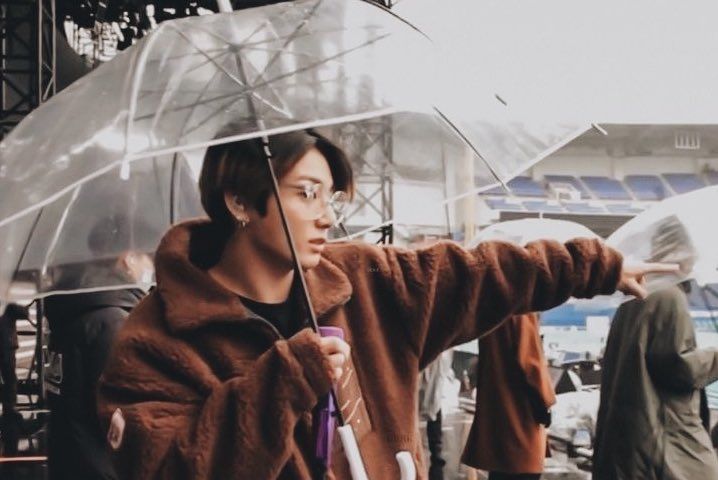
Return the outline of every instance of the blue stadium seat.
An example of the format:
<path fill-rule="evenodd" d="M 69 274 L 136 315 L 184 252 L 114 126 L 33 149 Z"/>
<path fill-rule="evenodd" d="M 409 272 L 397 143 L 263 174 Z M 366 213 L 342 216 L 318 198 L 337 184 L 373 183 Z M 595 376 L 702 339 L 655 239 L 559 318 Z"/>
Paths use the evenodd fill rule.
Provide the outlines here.
<path fill-rule="evenodd" d="M 590 194 L 584 185 L 576 177 L 569 175 L 545 175 L 544 180 L 548 183 L 566 183 L 571 185 L 577 190 L 581 193 L 581 198 L 586 199 L 591 198 Z"/>
<path fill-rule="evenodd" d="M 556 204 L 551 204 L 546 201 L 538 200 L 528 200 L 522 202 L 524 207 L 529 211 L 534 212 L 543 212 L 560 213 L 565 212 L 564 208 L 560 205 Z"/>
<path fill-rule="evenodd" d="M 633 200 L 630 194 L 618 180 L 602 176 L 580 176 L 581 179 L 587 186 L 595 196 L 601 199 L 616 200 Z"/>
<path fill-rule="evenodd" d="M 574 213 L 606 213 L 606 210 L 601 206 L 593 206 L 586 202 L 564 202 L 563 205 L 565 209 L 569 212 Z"/>
<path fill-rule="evenodd" d="M 632 215 L 635 214 L 640 213 L 644 210 L 641 208 L 635 207 L 630 204 L 621 203 L 619 204 L 607 204 L 606 208 L 610 213 L 621 214 L 628 214 Z"/>
<path fill-rule="evenodd" d="M 490 208 L 494 210 L 507 211 L 525 211 L 523 206 L 519 203 L 511 203 L 502 198 L 487 198 L 485 201 Z"/>
<path fill-rule="evenodd" d="M 483 195 L 500 196 L 504 196 L 508 194 L 508 193 L 504 187 L 500 185 L 497 186 L 492 188 L 491 189 L 481 193 Z"/>
<path fill-rule="evenodd" d="M 661 200 L 671 195 L 660 178 L 654 175 L 628 175 L 624 178 L 624 182 L 633 193 L 638 200 Z"/>
<path fill-rule="evenodd" d="M 547 197 L 547 193 L 543 187 L 543 186 L 529 177 L 525 176 L 517 176 L 509 181 L 508 185 L 513 194 L 517 196 L 542 197 Z"/>
<path fill-rule="evenodd" d="M 705 187 L 706 183 L 701 178 L 694 174 L 690 173 L 667 173 L 662 175 L 663 177 L 676 194 L 680 194 L 685 193 Z"/>

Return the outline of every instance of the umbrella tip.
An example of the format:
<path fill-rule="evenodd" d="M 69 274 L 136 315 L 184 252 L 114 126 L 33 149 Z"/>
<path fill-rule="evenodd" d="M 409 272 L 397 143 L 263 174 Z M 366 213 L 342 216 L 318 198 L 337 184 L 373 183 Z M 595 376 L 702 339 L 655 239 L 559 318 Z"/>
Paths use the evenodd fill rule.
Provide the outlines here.
<path fill-rule="evenodd" d="M 599 125 L 595 123 L 592 123 L 591 126 L 594 129 L 604 136 L 608 136 L 608 132 L 603 128 Z"/>

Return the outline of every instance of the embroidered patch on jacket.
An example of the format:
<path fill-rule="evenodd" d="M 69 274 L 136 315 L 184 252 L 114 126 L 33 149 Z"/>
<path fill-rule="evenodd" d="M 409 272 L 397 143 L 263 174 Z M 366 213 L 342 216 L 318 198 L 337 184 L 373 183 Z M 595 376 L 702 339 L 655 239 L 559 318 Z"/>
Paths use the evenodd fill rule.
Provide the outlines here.
<path fill-rule="evenodd" d="M 110 427 L 108 431 L 107 438 L 109 444 L 113 450 L 118 450 L 122 443 L 125 426 L 126 425 L 124 417 L 121 410 L 117 407 L 112 416 L 110 422 Z"/>
<path fill-rule="evenodd" d="M 339 399 L 339 405 L 346 423 L 351 424 L 358 442 L 372 429 L 370 418 L 364 400 L 352 359 L 350 358 L 345 366 L 344 372 L 337 384 L 337 392 Z"/>

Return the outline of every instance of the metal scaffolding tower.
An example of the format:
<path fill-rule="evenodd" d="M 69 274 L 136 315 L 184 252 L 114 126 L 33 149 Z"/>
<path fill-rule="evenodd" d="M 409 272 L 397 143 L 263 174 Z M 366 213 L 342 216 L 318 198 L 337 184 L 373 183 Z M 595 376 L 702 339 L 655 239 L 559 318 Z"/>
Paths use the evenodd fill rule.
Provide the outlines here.
<path fill-rule="evenodd" d="M 353 157 L 354 163 L 361 165 L 355 169 L 357 176 L 357 184 L 368 186 L 368 190 L 357 189 L 355 193 L 357 198 L 353 210 L 349 211 L 346 217 L 347 222 L 361 210 L 367 208 L 372 209 L 381 219 L 381 223 L 393 218 L 393 196 L 392 165 L 393 161 L 392 122 L 390 117 L 382 117 L 361 122 L 350 123 L 337 126 L 340 144 L 347 148 Z M 380 235 L 380 243 L 393 243 L 393 229 L 391 225 L 386 225 L 377 231 Z"/>
<path fill-rule="evenodd" d="M 0 6 L 0 140 L 29 113 L 55 93 L 56 82 L 55 0 L 4 0 Z"/>

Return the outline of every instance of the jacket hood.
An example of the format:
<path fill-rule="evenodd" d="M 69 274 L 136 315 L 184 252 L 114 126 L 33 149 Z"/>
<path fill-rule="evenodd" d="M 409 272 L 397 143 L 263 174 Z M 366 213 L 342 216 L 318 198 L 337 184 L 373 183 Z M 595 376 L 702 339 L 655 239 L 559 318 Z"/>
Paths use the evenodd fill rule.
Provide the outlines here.
<path fill-rule="evenodd" d="M 157 291 L 165 307 L 165 315 L 170 329 L 175 332 L 191 330 L 210 323 L 243 321 L 253 317 L 252 313 L 242 304 L 238 296 L 225 288 L 210 276 L 207 270 L 218 261 L 224 246 L 219 233 L 209 220 L 204 219 L 185 222 L 172 227 L 161 241 L 155 256 Z M 304 273 L 312 305 L 318 317 L 326 313 L 333 308 L 346 302 L 351 295 L 352 288 L 348 278 L 338 267 L 323 257 L 318 266 Z"/>
<path fill-rule="evenodd" d="M 47 297 L 44 302 L 47 315 L 50 318 L 73 318 L 78 317 L 89 311 L 101 308 L 110 307 L 117 307 L 129 310 L 135 307 L 144 296 L 144 292 L 139 289 L 119 289 L 112 290 L 82 293 L 54 295 Z"/>

